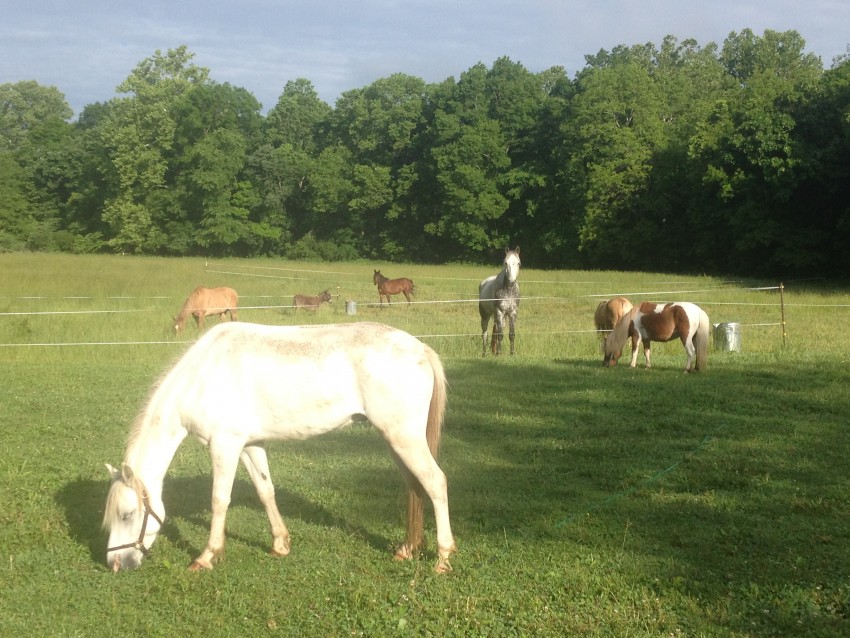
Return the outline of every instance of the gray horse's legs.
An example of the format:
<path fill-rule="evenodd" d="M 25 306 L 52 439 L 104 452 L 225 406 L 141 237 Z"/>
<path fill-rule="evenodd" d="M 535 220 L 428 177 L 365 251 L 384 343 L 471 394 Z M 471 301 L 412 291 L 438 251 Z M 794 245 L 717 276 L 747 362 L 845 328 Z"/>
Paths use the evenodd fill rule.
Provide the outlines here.
<path fill-rule="evenodd" d="M 501 311 L 497 311 L 494 316 L 493 351 L 495 355 L 500 355 L 501 353 L 504 331 L 504 315 Z"/>

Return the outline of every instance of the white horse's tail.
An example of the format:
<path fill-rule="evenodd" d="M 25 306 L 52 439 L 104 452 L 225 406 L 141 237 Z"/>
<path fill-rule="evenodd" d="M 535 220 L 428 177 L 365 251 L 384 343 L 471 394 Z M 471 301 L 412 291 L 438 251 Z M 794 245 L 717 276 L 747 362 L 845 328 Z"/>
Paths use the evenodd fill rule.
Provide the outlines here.
<path fill-rule="evenodd" d="M 447 400 L 447 381 L 442 363 L 435 351 L 429 347 L 425 345 L 425 353 L 434 375 L 434 381 L 426 428 L 426 438 L 432 456 L 436 459 L 438 454 Z M 400 464 L 406 477 L 408 485 L 408 506 L 407 537 L 406 544 L 410 547 L 418 547 L 422 544 L 424 533 L 424 512 L 423 499 L 425 495 L 422 487 L 416 479 Z"/>
<path fill-rule="evenodd" d="M 703 370 L 707 367 L 708 347 L 710 328 L 709 317 L 704 311 L 700 309 L 699 318 L 699 325 L 694 336 L 694 343 L 696 350 L 696 354 L 695 371 Z"/>

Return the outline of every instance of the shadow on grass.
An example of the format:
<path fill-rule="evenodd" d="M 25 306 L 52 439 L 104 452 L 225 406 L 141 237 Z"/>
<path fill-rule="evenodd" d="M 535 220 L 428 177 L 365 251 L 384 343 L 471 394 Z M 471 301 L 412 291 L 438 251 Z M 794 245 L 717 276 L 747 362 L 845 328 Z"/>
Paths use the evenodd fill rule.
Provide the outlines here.
<path fill-rule="evenodd" d="M 662 590 L 685 592 L 719 622 L 745 634 L 754 628 L 786 635 L 800 630 L 800 624 L 827 633 L 850 619 L 847 587 L 850 531 L 845 485 L 850 445 L 845 426 L 850 420 L 850 396 L 842 390 L 850 381 L 850 373 L 839 364 L 802 370 L 781 362 L 752 367 L 718 357 L 705 373 L 682 375 L 678 357 L 669 357 L 651 369 L 602 368 L 584 361 L 555 361 L 562 374 L 552 374 L 552 367 L 499 362 L 453 362 L 451 380 L 454 398 L 447 428 L 479 462 L 454 478 L 454 517 L 481 534 L 538 541 L 612 556 L 632 555 L 629 571 L 642 564 Z"/>
<path fill-rule="evenodd" d="M 107 480 L 80 479 L 68 483 L 57 492 L 55 499 L 64 512 L 71 540 L 86 548 L 95 563 L 104 563 L 106 548 L 106 533 L 101 528 L 101 519 L 109 485 Z M 205 530 L 209 530 L 210 520 L 211 476 L 166 477 L 163 493 L 166 517 L 162 533 L 174 546 L 186 552 L 188 560 L 194 559 L 204 549 L 194 545 L 182 536 L 174 520 L 184 520 Z M 346 535 L 358 538 L 376 550 L 383 551 L 402 539 L 403 529 L 399 530 L 399 537 L 391 540 L 369 531 L 363 521 L 356 521 L 340 515 L 292 490 L 276 486 L 276 497 L 284 522 L 297 519 L 309 525 L 344 530 Z M 374 482 L 379 477 L 381 484 L 386 486 L 386 507 L 395 504 L 403 486 L 400 473 L 378 469 L 380 473 L 366 470 L 349 475 L 347 479 L 366 485 L 362 481 Z M 265 513 L 250 481 L 237 478 L 234 482 L 228 520 L 242 508 L 256 510 L 266 522 Z M 270 530 L 266 534 L 246 536 L 228 530 L 227 538 L 266 552 L 271 548 Z M 338 477 L 339 482 L 345 481 L 346 477 Z"/>

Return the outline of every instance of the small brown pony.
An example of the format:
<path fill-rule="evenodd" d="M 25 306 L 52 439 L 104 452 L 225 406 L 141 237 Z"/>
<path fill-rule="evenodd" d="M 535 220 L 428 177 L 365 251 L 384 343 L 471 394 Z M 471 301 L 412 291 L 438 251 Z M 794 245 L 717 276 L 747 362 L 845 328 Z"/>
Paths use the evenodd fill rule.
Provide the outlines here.
<path fill-rule="evenodd" d="M 293 298 L 293 306 L 295 311 L 301 308 L 315 312 L 323 302 L 329 303 L 333 303 L 332 297 L 328 290 L 326 290 L 315 296 L 311 296 L 300 294 L 296 294 Z"/>
<path fill-rule="evenodd" d="M 219 315 L 221 320 L 224 320 L 226 314 L 229 313 L 231 321 L 237 321 L 237 314 L 238 296 L 235 290 L 227 287 L 207 288 L 199 285 L 189 296 L 184 303 L 178 315 L 174 320 L 174 330 L 178 334 L 182 331 L 189 316 L 193 316 L 199 330 L 203 330 L 205 317 L 211 315 Z"/>
<path fill-rule="evenodd" d="M 387 303 L 391 303 L 391 295 L 403 293 L 409 304 L 412 296 L 415 294 L 415 287 L 413 281 L 408 278 L 403 278 L 390 279 L 382 275 L 379 270 L 374 270 L 373 281 L 377 286 L 379 297 L 379 303 L 383 303 L 383 298 L 386 297 Z"/>
<path fill-rule="evenodd" d="M 597 332 L 600 338 L 604 340 L 607 335 L 617 324 L 621 318 L 631 310 L 633 306 L 631 302 L 624 297 L 619 296 L 608 300 L 600 301 L 595 312 L 594 321 Z"/>

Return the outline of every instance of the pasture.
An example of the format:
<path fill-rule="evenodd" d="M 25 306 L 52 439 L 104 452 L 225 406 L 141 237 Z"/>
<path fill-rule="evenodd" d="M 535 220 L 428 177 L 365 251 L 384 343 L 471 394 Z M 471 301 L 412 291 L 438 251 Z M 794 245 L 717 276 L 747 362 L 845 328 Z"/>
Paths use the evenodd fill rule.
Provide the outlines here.
<path fill-rule="evenodd" d="M 4 444 L 0 460 L 0 634 L 58 636 L 142 635 L 465 636 L 830 636 L 850 634 L 850 402 L 849 287 L 805 282 L 784 282 L 785 339 L 776 282 L 747 282 L 651 273 L 540 271 L 524 252 L 515 356 L 482 357 L 477 284 L 501 267 L 307 263 L 36 254 L 0 254 L 0 435 Z M 270 324 L 380 321 L 415 334 L 441 354 L 449 378 L 449 402 L 439 463 L 448 476 L 451 519 L 458 546 L 450 574 L 434 574 L 434 520 L 426 506 L 426 550 L 418 561 L 393 562 L 391 549 L 404 538 L 404 489 L 398 472 L 377 432 L 365 424 L 303 442 L 272 443 L 268 453 L 280 510 L 292 533 L 292 554 L 272 558 L 267 519 L 245 472 L 239 468 L 227 521 L 227 555 L 211 572 L 188 572 L 209 534 L 211 475 L 207 450 L 194 439 L 182 443 L 162 491 L 168 519 L 142 568 L 114 574 L 105 563 L 106 536 L 99 528 L 109 484 L 104 463 L 120 464 L 130 424 L 159 375 L 198 337 L 193 321 L 176 337 L 171 320 L 196 285 L 233 287 L 239 294 L 239 320 Z M 705 309 L 713 323 L 740 322 L 743 352 L 709 352 L 707 371 L 683 375 L 684 351 L 679 341 L 653 345 L 653 368 L 604 367 L 592 315 L 601 297 L 621 294 L 634 301 L 692 301 Z M 416 281 L 415 300 L 379 305 L 372 271 L 381 268 Z M 313 313 L 293 313 L 293 294 L 326 289 L 336 298 Z"/>

